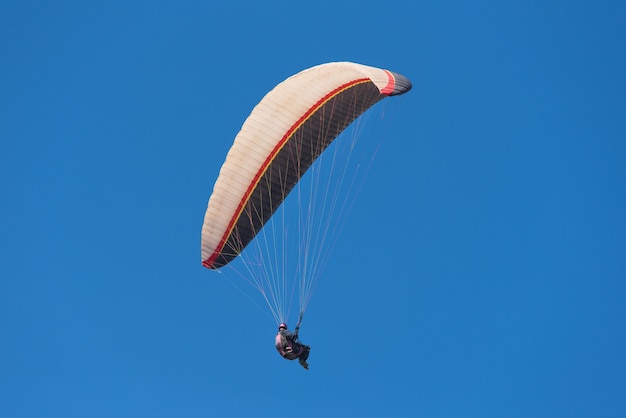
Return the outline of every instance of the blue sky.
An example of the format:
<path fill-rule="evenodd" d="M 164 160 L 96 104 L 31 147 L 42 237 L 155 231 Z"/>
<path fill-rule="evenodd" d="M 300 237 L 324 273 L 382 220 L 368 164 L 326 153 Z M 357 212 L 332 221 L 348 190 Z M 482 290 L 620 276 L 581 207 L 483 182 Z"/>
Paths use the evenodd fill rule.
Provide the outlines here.
<path fill-rule="evenodd" d="M 302 417 L 336 416 L 493 417 L 622 417 L 626 408 L 626 125 L 625 5 L 609 1 L 458 2 L 324 2 L 147 2 L 32 2 L 7 0 L 0 7 L 0 160 L 1 190 L 0 339 L 0 416 L 15 417 L 263 417 L 286 413 Z M 346 60 L 386 68 L 411 78 L 414 90 L 374 108 L 361 141 L 381 144 L 355 205 L 315 291 L 301 334 L 312 347 L 309 372 L 280 358 L 272 347 L 276 324 L 219 275 L 201 267 L 199 234 L 208 197 L 230 144 L 252 107 L 279 81 L 314 64 Z"/>

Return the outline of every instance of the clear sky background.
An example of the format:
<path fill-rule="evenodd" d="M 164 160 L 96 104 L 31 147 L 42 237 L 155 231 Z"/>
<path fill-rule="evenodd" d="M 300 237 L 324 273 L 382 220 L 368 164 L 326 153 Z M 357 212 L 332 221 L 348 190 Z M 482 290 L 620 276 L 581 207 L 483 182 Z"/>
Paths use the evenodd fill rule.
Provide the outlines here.
<path fill-rule="evenodd" d="M 622 417 L 626 416 L 626 4 L 618 1 L 399 1 L 393 2 L 299 1 L 86 1 L 36 2 L 5 0 L 0 4 L 0 255 L 0 417 L 267 417 L 285 414 L 301 417 Z M 381 144 L 363 187 L 313 297 L 301 333 L 312 348 L 309 371 L 278 357 L 273 346 L 276 323 L 219 275 L 200 265 L 200 229 L 212 186 L 233 139 L 252 107 L 277 83 L 302 69 L 325 62 L 345 60 L 386 68 L 411 78 L 414 88 L 408 95 L 387 100 L 374 109 L 361 140 Z"/>

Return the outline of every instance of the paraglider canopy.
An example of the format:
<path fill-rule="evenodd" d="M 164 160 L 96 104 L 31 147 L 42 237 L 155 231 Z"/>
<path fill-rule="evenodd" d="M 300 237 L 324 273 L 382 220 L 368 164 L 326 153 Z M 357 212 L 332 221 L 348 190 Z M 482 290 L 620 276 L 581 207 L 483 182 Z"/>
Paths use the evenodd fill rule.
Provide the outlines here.
<path fill-rule="evenodd" d="M 307 170 L 337 136 L 360 115 L 384 97 L 402 94 L 412 89 L 410 81 L 402 75 L 386 70 L 349 62 L 337 62 L 324 64 L 307 69 L 285 80 L 268 93 L 255 108 L 244 123 L 231 148 L 221 169 L 208 205 L 203 224 L 201 251 L 203 266 L 212 269 L 217 269 L 227 264 L 240 254 L 267 222 Z"/>

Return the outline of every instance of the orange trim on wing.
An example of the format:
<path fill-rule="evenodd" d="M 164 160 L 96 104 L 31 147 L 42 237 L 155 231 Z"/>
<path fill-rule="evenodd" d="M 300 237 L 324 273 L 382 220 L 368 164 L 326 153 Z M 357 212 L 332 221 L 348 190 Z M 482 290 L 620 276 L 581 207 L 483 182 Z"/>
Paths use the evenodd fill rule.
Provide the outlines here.
<path fill-rule="evenodd" d="M 368 78 L 364 78 L 354 80 L 339 87 L 329 93 L 317 102 L 288 130 L 268 156 L 251 182 L 237 208 L 224 234 L 212 255 L 201 264 L 208 268 L 212 268 L 215 261 L 222 251 L 226 242 L 232 233 L 234 228 L 253 192 L 270 165 L 280 151 L 289 140 L 297 129 L 328 101 L 342 92 L 356 85 L 372 81 Z M 393 80 L 392 82 L 392 91 L 393 89 Z"/>
<path fill-rule="evenodd" d="M 395 78 L 393 74 L 389 71 L 388 70 L 384 70 L 388 77 L 388 82 L 386 86 L 381 90 L 381 94 L 388 96 L 392 94 L 394 90 L 395 86 Z"/>

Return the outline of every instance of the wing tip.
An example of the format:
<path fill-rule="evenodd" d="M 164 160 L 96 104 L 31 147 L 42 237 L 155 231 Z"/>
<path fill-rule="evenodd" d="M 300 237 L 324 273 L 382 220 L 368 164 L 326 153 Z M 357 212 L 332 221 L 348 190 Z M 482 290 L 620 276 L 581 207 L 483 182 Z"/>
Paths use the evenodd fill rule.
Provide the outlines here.
<path fill-rule="evenodd" d="M 412 88 L 412 84 L 410 80 L 406 77 L 398 73 L 387 71 L 390 78 L 390 82 L 388 86 L 381 93 L 391 96 L 401 95 L 411 90 Z"/>

